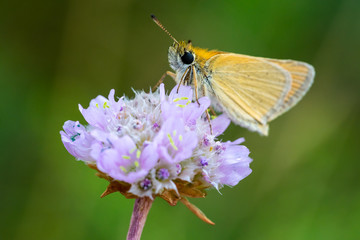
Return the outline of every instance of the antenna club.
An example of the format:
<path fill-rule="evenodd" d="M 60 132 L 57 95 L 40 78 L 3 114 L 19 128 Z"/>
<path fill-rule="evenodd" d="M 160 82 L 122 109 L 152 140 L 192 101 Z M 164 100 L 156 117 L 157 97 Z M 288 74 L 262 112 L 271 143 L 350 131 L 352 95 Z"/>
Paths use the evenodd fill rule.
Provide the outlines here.
<path fill-rule="evenodd" d="M 157 20 L 156 16 L 153 14 L 150 15 L 153 20 Z"/>

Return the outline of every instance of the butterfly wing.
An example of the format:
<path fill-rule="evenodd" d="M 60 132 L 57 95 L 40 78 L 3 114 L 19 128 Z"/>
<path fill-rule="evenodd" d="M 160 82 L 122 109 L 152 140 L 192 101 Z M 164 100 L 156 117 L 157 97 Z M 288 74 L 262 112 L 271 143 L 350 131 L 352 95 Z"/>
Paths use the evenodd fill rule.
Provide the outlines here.
<path fill-rule="evenodd" d="M 312 84 L 314 79 L 315 73 L 313 66 L 303 62 L 291 60 L 264 59 L 263 59 L 275 64 L 279 66 L 284 69 L 290 73 L 292 79 L 291 88 L 287 94 L 282 105 L 279 108 L 277 112 L 270 116 L 269 121 L 270 121 L 282 114 L 288 110 L 301 100 L 302 98 L 310 88 Z"/>
<path fill-rule="evenodd" d="M 215 55 L 208 60 L 205 65 L 205 69 L 208 73 L 210 87 L 206 90 L 215 102 L 215 108 L 226 113 L 230 118 L 234 122 L 253 131 L 256 131 L 267 136 L 268 128 L 267 123 L 271 117 L 278 112 L 290 90 L 292 82 L 290 73 L 279 65 L 263 59 L 236 54 L 225 53 Z"/>

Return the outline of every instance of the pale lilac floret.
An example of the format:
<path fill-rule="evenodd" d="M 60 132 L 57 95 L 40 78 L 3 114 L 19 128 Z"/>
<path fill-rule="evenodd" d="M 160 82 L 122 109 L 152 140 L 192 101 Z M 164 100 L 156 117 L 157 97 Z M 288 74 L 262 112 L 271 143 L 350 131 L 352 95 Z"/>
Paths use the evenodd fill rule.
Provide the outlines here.
<path fill-rule="evenodd" d="M 71 154 L 79 160 L 88 161 L 94 161 L 94 159 L 90 157 L 91 146 L 94 142 L 94 138 L 87 132 L 86 128 L 77 121 L 75 122 L 70 120 L 65 122 L 63 128 L 65 130 L 60 132 L 63 143 L 65 147 L 68 151 Z"/>
<path fill-rule="evenodd" d="M 212 130 L 214 135 L 217 136 L 221 135 L 227 128 L 230 124 L 231 120 L 228 118 L 226 114 L 221 114 L 221 115 L 212 120 L 211 121 Z"/>
<path fill-rule="evenodd" d="M 112 148 L 106 149 L 100 153 L 97 165 L 100 171 L 106 173 L 113 178 L 117 180 L 124 181 L 129 183 L 133 183 L 143 178 L 148 174 L 150 169 L 154 167 L 157 161 L 158 157 L 153 144 L 149 144 L 143 149 L 138 149 L 132 139 L 128 135 L 120 138 L 115 139 L 111 139 Z"/>
<path fill-rule="evenodd" d="M 187 131 L 183 120 L 172 117 L 166 120 L 163 124 L 158 134 L 154 139 L 159 157 L 166 162 L 175 164 L 186 159 L 191 157 L 192 153 L 198 142 L 197 137 L 195 132 L 191 131 Z"/>
<path fill-rule="evenodd" d="M 82 114 L 87 122 L 92 126 L 105 130 L 110 128 L 115 127 L 114 125 L 122 111 L 123 111 L 124 107 L 123 99 L 120 99 L 116 102 L 114 98 L 115 91 L 116 90 L 112 89 L 109 94 L 108 99 L 100 95 L 91 101 L 89 107 L 85 110 L 79 103 L 79 109 Z M 116 129 L 119 127 L 120 126 L 116 126 Z"/>
<path fill-rule="evenodd" d="M 116 142 L 118 138 L 117 134 L 114 132 L 108 132 L 100 130 L 101 129 L 94 128 L 90 133 L 92 137 L 97 140 L 91 145 L 91 150 L 90 154 L 93 159 L 100 159 L 100 154 L 105 151 L 105 150 L 114 148 L 113 142 Z"/>
<path fill-rule="evenodd" d="M 220 159 L 220 164 L 216 171 L 217 176 L 222 184 L 233 186 L 237 185 L 239 181 L 248 176 L 252 171 L 249 166 L 252 160 L 249 156 L 249 149 L 242 145 L 237 145 L 236 143 L 244 139 L 239 139 L 234 142 L 228 142 L 224 143 L 226 150 L 221 154 Z"/>
<path fill-rule="evenodd" d="M 176 86 L 171 92 L 168 98 L 162 98 L 161 108 L 162 112 L 162 116 L 164 120 L 170 117 L 182 118 L 184 122 L 187 126 L 192 126 L 196 125 L 196 122 L 210 105 L 210 101 L 209 98 L 205 97 L 198 99 L 199 103 L 195 102 L 192 102 L 193 96 L 193 91 L 191 87 L 185 86 L 180 86 L 179 91 Z M 163 91 L 166 91 L 162 88 L 160 88 L 161 96 L 165 96 L 164 95 Z"/>

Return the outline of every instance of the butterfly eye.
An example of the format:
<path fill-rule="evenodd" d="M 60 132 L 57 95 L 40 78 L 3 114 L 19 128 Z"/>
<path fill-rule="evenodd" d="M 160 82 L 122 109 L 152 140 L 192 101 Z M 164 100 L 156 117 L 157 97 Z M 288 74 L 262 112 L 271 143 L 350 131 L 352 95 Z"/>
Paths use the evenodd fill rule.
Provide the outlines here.
<path fill-rule="evenodd" d="M 181 56 L 181 59 L 184 64 L 191 64 L 194 60 L 194 55 L 191 53 L 187 51 L 186 52 L 185 50 L 184 55 Z"/>

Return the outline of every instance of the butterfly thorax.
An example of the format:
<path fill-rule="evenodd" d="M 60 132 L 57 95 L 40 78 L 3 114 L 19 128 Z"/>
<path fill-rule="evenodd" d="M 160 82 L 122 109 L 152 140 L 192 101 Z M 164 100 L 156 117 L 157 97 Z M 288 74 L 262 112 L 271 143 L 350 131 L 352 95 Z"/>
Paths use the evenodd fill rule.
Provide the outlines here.
<path fill-rule="evenodd" d="M 195 60 L 198 65 L 203 68 L 208 60 L 215 55 L 222 53 L 224 53 L 223 52 L 216 50 L 212 50 L 204 49 L 196 47 L 192 47 L 192 51 L 193 51 L 196 57 L 196 60 Z"/>

